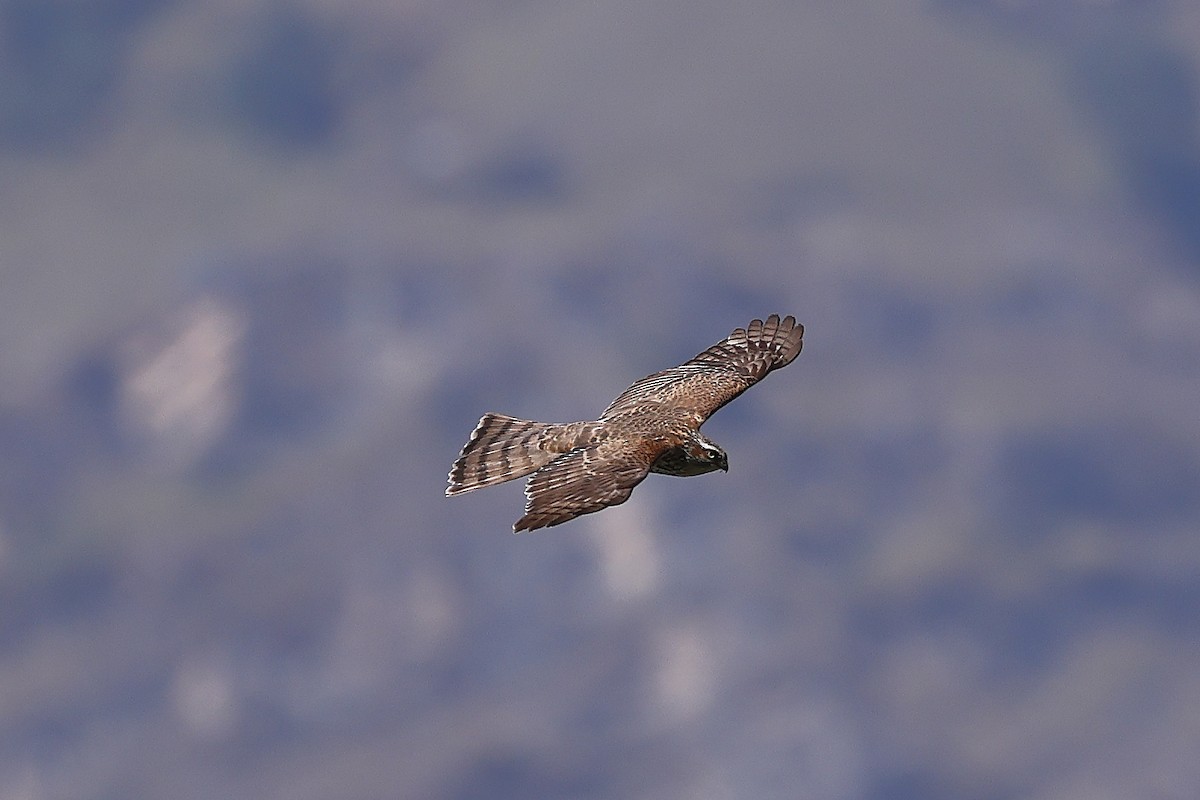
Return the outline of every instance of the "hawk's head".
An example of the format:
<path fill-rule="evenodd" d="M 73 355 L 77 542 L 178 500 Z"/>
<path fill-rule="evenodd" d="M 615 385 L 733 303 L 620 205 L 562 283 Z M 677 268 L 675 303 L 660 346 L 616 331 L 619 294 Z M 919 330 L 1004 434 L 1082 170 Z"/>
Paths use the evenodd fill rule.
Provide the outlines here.
<path fill-rule="evenodd" d="M 688 450 L 689 460 L 697 461 L 697 467 L 704 466 L 699 472 L 707 472 L 719 469 L 728 472 L 728 460 L 726 452 L 718 445 L 697 432 L 693 438 L 694 445 L 685 445 Z"/>
<path fill-rule="evenodd" d="M 664 452 L 651 470 L 658 473 L 684 477 L 698 475 L 718 470 L 728 471 L 728 462 L 726 452 L 713 442 L 699 433 L 692 432 L 683 443 Z"/>

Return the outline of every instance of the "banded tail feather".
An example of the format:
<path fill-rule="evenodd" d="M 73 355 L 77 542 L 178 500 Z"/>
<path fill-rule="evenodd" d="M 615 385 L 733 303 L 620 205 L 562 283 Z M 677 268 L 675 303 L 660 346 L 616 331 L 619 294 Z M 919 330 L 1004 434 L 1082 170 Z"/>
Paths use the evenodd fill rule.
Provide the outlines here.
<path fill-rule="evenodd" d="M 562 425 L 532 421 L 489 412 L 481 418 L 451 470 L 446 495 L 450 496 L 522 477 L 536 471 L 560 454 L 541 449 L 540 443 Z"/>

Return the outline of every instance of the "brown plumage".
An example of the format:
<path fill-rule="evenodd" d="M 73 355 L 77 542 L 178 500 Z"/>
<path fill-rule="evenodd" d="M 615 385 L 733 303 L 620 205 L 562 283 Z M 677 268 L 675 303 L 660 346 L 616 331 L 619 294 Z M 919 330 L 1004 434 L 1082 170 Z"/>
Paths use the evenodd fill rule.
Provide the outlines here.
<path fill-rule="evenodd" d="M 627 500 L 635 486 L 651 472 L 685 477 L 728 468 L 725 451 L 698 432 L 709 416 L 773 370 L 788 365 L 802 350 L 804 328 L 791 316 L 770 315 L 765 322 L 757 319 L 683 364 L 646 377 L 634 383 L 608 406 L 598 420 L 563 424 L 537 422 L 489 413 L 482 417 L 449 473 L 448 496 L 533 474 L 527 483 L 525 515 L 514 524 L 514 532 L 552 526 Z"/>

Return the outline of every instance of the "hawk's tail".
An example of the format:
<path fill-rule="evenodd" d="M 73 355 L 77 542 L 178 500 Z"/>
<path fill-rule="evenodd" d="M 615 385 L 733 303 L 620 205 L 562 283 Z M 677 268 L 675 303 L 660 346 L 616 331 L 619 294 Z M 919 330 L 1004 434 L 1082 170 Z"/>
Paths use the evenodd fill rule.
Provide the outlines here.
<path fill-rule="evenodd" d="M 525 420 L 498 414 L 488 413 L 481 418 L 451 470 L 446 495 L 453 495 L 528 475 L 548 463 L 559 454 L 541 449 L 539 445 L 546 435 L 560 425 Z"/>

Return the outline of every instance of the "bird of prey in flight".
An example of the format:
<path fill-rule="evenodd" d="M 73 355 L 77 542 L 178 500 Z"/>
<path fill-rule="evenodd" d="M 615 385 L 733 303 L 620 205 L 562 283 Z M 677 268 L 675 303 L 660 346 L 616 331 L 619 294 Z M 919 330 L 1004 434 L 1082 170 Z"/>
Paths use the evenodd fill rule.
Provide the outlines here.
<path fill-rule="evenodd" d="M 729 468 L 725 451 L 698 431 L 709 416 L 775 369 L 788 365 L 802 350 L 804 328 L 791 316 L 772 315 L 764 321 L 757 318 L 681 365 L 639 379 L 613 401 L 597 420 L 568 423 L 543 423 L 492 413 L 483 415 L 449 473 L 448 497 L 532 474 L 525 489 L 525 515 L 514 524 L 514 532 L 552 526 L 623 502 L 650 472 L 687 477 Z"/>

